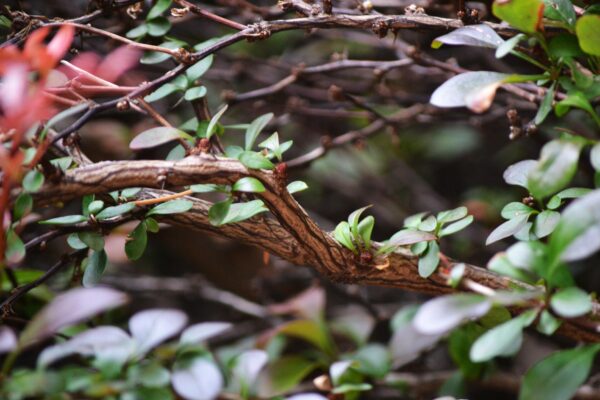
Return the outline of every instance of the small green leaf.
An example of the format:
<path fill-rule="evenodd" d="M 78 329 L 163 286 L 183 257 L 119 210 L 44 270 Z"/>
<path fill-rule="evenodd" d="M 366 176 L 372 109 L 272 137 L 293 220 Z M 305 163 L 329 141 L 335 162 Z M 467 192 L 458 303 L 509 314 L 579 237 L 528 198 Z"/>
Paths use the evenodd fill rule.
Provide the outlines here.
<path fill-rule="evenodd" d="M 513 235 L 520 231 L 527 223 L 529 215 L 520 215 L 509 220 L 505 222 L 499 226 L 490 234 L 486 240 L 486 245 L 488 245 Z"/>
<path fill-rule="evenodd" d="M 451 287 L 456 288 L 457 288 L 463 278 L 466 266 L 464 263 L 459 263 L 454 266 L 450 272 L 449 278 L 448 279 L 448 283 Z"/>
<path fill-rule="evenodd" d="M 543 310 L 540 316 L 539 321 L 537 326 L 537 330 L 543 334 L 550 336 L 560 327 L 561 321 L 554 317 L 551 313 L 546 310 Z"/>
<path fill-rule="evenodd" d="M 507 40 L 497 47 L 495 54 L 496 58 L 500 59 L 512 52 L 519 42 L 527 36 L 523 34 L 518 34 Z"/>
<path fill-rule="evenodd" d="M 203 97 L 207 94 L 207 90 L 206 87 L 202 86 L 196 86 L 198 87 L 193 87 L 189 89 L 185 92 L 184 99 L 187 101 L 191 101 L 196 100 Z"/>
<path fill-rule="evenodd" d="M 419 258 L 418 265 L 419 275 L 424 278 L 429 277 L 436 270 L 440 260 L 439 257 L 439 247 L 436 241 L 431 241 L 424 255 Z"/>
<path fill-rule="evenodd" d="M 533 213 L 534 209 L 520 202 L 512 202 L 504 206 L 501 212 L 501 216 L 505 219 L 513 219 L 513 218 L 525 215 L 529 215 Z"/>
<path fill-rule="evenodd" d="M 136 206 L 134 202 L 129 202 L 114 206 L 108 207 L 104 209 L 99 213 L 95 216 L 97 220 L 102 221 L 122 215 L 127 213 L 133 210 Z"/>
<path fill-rule="evenodd" d="M 576 317 L 584 315 L 591 311 L 592 307 L 592 303 L 589 294 L 582 290 L 576 287 L 570 287 L 561 289 L 554 294 L 551 299 L 550 304 L 553 310 L 559 315 L 568 318 Z"/>
<path fill-rule="evenodd" d="M 373 216 L 366 216 L 358 225 L 358 233 L 367 249 L 369 249 L 371 245 L 371 237 L 374 226 L 375 220 Z"/>
<path fill-rule="evenodd" d="M 40 189 L 44 182 L 44 175 L 39 171 L 34 169 L 27 172 L 23 179 L 22 184 L 23 188 L 26 192 L 33 193 L 37 192 Z"/>
<path fill-rule="evenodd" d="M 600 345 L 594 344 L 573 349 L 555 352 L 536 364 L 528 370 L 524 378 L 519 397 L 519 400 L 536 400 L 540 399 L 549 400 L 566 400 L 570 399 L 582 383 L 583 384 L 587 377 L 595 356 L 600 349 Z"/>
<path fill-rule="evenodd" d="M 125 244 L 125 252 L 127 256 L 130 260 L 136 260 L 140 258 L 143 254 L 146 248 L 147 244 L 147 222 L 142 220 L 136 227 L 128 236 L 128 240 Z"/>
<path fill-rule="evenodd" d="M 512 26 L 522 31 L 529 33 L 534 33 L 540 28 L 544 9 L 544 3 L 540 0 L 510 0 L 508 1 L 494 1 L 492 9 L 495 16 L 507 22 Z"/>
<path fill-rule="evenodd" d="M 228 107 L 228 105 L 224 105 L 211 119 L 206 130 L 206 134 L 205 137 L 209 139 L 210 139 L 215 132 L 218 122 L 222 115 L 227 111 Z"/>
<path fill-rule="evenodd" d="M 241 203 L 235 203 L 230 206 L 227 214 L 221 224 L 238 223 L 250 218 L 260 213 L 268 211 L 264 204 L 262 200 L 255 200 Z"/>
<path fill-rule="evenodd" d="M 587 112 L 594 120 L 600 126 L 600 118 L 589 101 L 586 97 L 582 92 L 577 91 L 571 93 L 564 99 L 559 102 L 555 105 L 555 112 L 558 117 L 561 117 L 567 114 L 571 107 L 579 108 Z"/>
<path fill-rule="evenodd" d="M 600 15 L 586 14 L 578 19 L 576 25 L 576 33 L 581 47 L 586 53 L 597 56 L 600 56 Z"/>
<path fill-rule="evenodd" d="M 149 148 L 156 147 L 169 142 L 180 139 L 185 139 L 192 140 L 192 137 L 188 134 L 176 128 L 170 127 L 155 127 L 138 134 L 130 143 L 129 148 L 135 151 Z"/>
<path fill-rule="evenodd" d="M 473 222 L 474 218 L 472 215 L 470 215 L 466 217 L 443 228 L 440 232 L 439 236 L 440 238 L 446 236 L 453 234 L 465 228 Z"/>
<path fill-rule="evenodd" d="M 147 33 L 151 36 L 160 37 L 166 34 L 171 28 L 171 24 L 167 18 L 163 17 L 158 17 L 151 20 L 147 21 L 146 26 L 147 24 Z"/>
<path fill-rule="evenodd" d="M 460 74 L 453 77 L 448 80 L 435 90 L 430 99 L 430 103 L 438 107 L 448 108 L 449 107 L 461 107 L 465 106 L 475 112 L 480 113 L 488 109 L 492 102 L 498 87 L 512 75 L 495 72 L 481 71 L 474 71 Z"/>
<path fill-rule="evenodd" d="M 104 206 L 104 202 L 101 200 L 94 200 L 89 204 L 87 208 L 87 212 L 90 214 L 95 214 L 102 210 L 102 209 Z"/>
<path fill-rule="evenodd" d="M 158 223 L 154 218 L 148 217 L 145 219 L 145 223 L 148 231 L 154 233 L 155 233 L 159 232 L 159 228 L 160 228 Z"/>
<path fill-rule="evenodd" d="M 437 219 L 438 223 L 446 223 L 456 221 L 463 218 L 467 215 L 468 211 L 466 207 L 462 206 L 455 209 L 439 212 L 437 215 Z"/>
<path fill-rule="evenodd" d="M 503 174 L 503 178 L 507 184 L 520 186 L 528 189 L 528 178 L 531 173 L 536 167 L 538 163 L 536 160 L 523 160 L 508 167 Z"/>
<path fill-rule="evenodd" d="M 67 242 L 72 249 L 79 250 L 84 249 L 88 247 L 79 237 L 78 233 L 73 233 L 68 236 L 67 241 Z"/>
<path fill-rule="evenodd" d="M 522 330 L 533 322 L 537 314 L 537 310 L 531 310 L 519 316 L 503 323 L 491 329 L 478 338 L 470 349 L 470 359 L 474 362 L 483 362 L 499 356 L 511 356 L 518 352 L 522 342 Z"/>
<path fill-rule="evenodd" d="M 560 220 L 560 213 L 555 211 L 545 210 L 537 215 L 535 219 L 534 228 L 534 233 L 538 238 L 542 238 L 552 233 Z"/>
<path fill-rule="evenodd" d="M 133 188 L 128 188 L 121 191 L 120 196 L 121 197 L 127 199 L 129 199 L 133 197 L 138 194 L 141 190 L 141 188 L 137 187 L 131 187 Z"/>
<path fill-rule="evenodd" d="M 148 95 L 143 98 L 147 102 L 153 102 L 161 99 L 173 93 L 182 90 L 175 85 L 171 83 L 166 83 Z"/>
<path fill-rule="evenodd" d="M 293 194 L 308 189 L 308 185 L 305 182 L 301 181 L 294 181 L 287 185 L 287 189 L 290 194 Z"/>
<path fill-rule="evenodd" d="M 192 82 L 198 79 L 205 74 L 212 65 L 214 56 L 211 54 L 197 62 L 186 71 L 186 75 L 189 81 Z"/>
<path fill-rule="evenodd" d="M 80 215 L 67 215 L 69 216 L 64 216 L 38 222 L 41 224 L 54 225 L 71 225 L 86 221 L 87 221 L 87 217 Z"/>
<path fill-rule="evenodd" d="M 50 160 L 50 163 L 57 168 L 62 171 L 65 172 L 69 169 L 73 162 L 73 159 L 70 157 L 60 157 L 62 158 L 58 158 Z"/>
<path fill-rule="evenodd" d="M 333 350 L 333 344 L 326 330 L 322 325 L 312 320 L 305 319 L 307 320 L 296 320 L 285 324 L 278 328 L 278 332 L 293 337 L 300 339 L 312 344 L 327 354 L 331 354 Z"/>
<path fill-rule="evenodd" d="M 22 193 L 16 198 L 14 206 L 13 216 L 15 220 L 19 220 L 23 217 L 31 212 L 33 205 L 33 199 L 31 195 L 27 193 Z"/>
<path fill-rule="evenodd" d="M 433 232 L 436 228 L 438 223 L 436 218 L 432 215 L 431 215 L 426 218 L 418 225 L 418 229 L 422 231 L 431 232 Z"/>
<path fill-rule="evenodd" d="M 78 237 L 80 241 L 93 250 L 97 252 L 103 249 L 105 244 L 103 235 L 99 234 L 100 233 L 84 231 L 78 233 Z"/>
<path fill-rule="evenodd" d="M 356 248 L 353 243 L 352 236 L 349 223 L 346 221 L 341 221 L 336 227 L 334 231 L 334 238 L 340 243 L 350 250 L 355 253 L 357 252 Z"/>
<path fill-rule="evenodd" d="M 409 228 L 417 228 L 421 222 L 424 216 L 428 214 L 427 212 L 423 212 L 408 217 L 403 221 L 404 225 L 404 227 Z"/>
<path fill-rule="evenodd" d="M 167 59 L 172 58 L 170 54 L 163 52 L 158 51 L 154 52 L 146 52 L 142 58 L 140 59 L 140 63 L 148 65 L 157 64 L 167 60 Z M 186 44 L 184 41 L 176 40 L 172 40 L 162 43 L 158 46 L 172 50 L 176 50 L 186 46 Z"/>
<path fill-rule="evenodd" d="M 84 287 L 90 287 L 95 286 L 99 282 L 106 267 L 107 261 L 107 256 L 104 250 L 94 251 L 88 259 L 87 265 L 84 272 L 82 283 Z"/>
<path fill-rule="evenodd" d="M 535 125 L 540 125 L 546 118 L 552 109 L 552 105 L 555 93 L 555 84 L 553 84 L 547 91 L 544 97 L 536 114 L 534 121 Z"/>
<path fill-rule="evenodd" d="M 256 139 L 260 133 L 266 126 L 273 117 L 274 115 L 273 113 L 269 113 L 260 116 L 254 119 L 246 131 L 245 136 L 245 150 L 248 151 L 252 148 Z"/>
<path fill-rule="evenodd" d="M 229 211 L 229 209 L 232 203 L 232 200 L 227 200 L 213 204 L 209 210 L 208 216 L 210 221 L 212 225 L 219 226 L 223 223 Z"/>
<path fill-rule="evenodd" d="M 245 166 L 252 169 L 274 169 L 274 164 L 261 154 L 256 152 L 248 151 L 243 151 L 239 156 L 239 161 Z"/>
<path fill-rule="evenodd" d="M 356 210 L 349 215 L 348 219 L 348 223 L 353 237 L 357 239 L 359 238 L 358 227 L 360 217 L 365 210 L 371 207 L 370 205 L 369 205 Z"/>
<path fill-rule="evenodd" d="M 141 24 L 135 28 L 132 29 L 126 33 L 126 37 L 132 39 L 136 39 L 140 38 L 144 36 L 148 33 L 148 28 L 147 24 L 143 23 L 145 24 Z"/>
<path fill-rule="evenodd" d="M 16 233 L 13 229 L 9 229 L 6 233 L 6 244 L 5 257 L 7 261 L 12 264 L 22 261 L 26 254 L 26 249 L 24 244 L 20 237 Z"/>
<path fill-rule="evenodd" d="M 529 173 L 528 180 L 528 187 L 535 198 L 541 199 L 557 192 L 562 189 L 570 182 L 577 170 L 577 164 L 583 143 L 582 140 L 573 138 L 563 138 L 549 142 L 542 148 L 539 161 L 534 169 Z"/>
<path fill-rule="evenodd" d="M 490 26 L 483 24 L 477 25 L 469 25 L 462 27 L 442 36 L 436 38 L 432 43 L 432 48 L 439 48 L 442 44 L 455 45 L 462 45 L 478 47 L 493 48 L 497 48 L 505 42 Z"/>
<path fill-rule="evenodd" d="M 234 191 L 241 192 L 260 193 L 265 191 L 265 187 L 258 179 L 251 177 L 244 177 L 239 180 L 233 185 L 232 190 Z"/>
<path fill-rule="evenodd" d="M 147 20 L 151 20 L 160 16 L 169 8 L 171 4 L 171 0 L 157 0 L 154 6 L 151 8 L 146 17 Z"/>
<path fill-rule="evenodd" d="M 195 193 L 206 193 L 218 191 L 220 190 L 220 186 L 215 184 L 195 184 L 197 185 L 192 185 L 190 186 L 190 190 Z"/>
<path fill-rule="evenodd" d="M 160 204 L 151 209 L 146 215 L 146 217 L 153 215 L 162 215 L 182 213 L 189 211 L 193 206 L 193 202 L 189 200 L 183 199 L 175 199 Z"/>
<path fill-rule="evenodd" d="M 544 0 L 545 5 L 544 16 L 551 19 L 561 20 L 565 22 L 568 26 L 574 26 L 577 16 L 574 9 L 572 2 L 569 0 Z"/>

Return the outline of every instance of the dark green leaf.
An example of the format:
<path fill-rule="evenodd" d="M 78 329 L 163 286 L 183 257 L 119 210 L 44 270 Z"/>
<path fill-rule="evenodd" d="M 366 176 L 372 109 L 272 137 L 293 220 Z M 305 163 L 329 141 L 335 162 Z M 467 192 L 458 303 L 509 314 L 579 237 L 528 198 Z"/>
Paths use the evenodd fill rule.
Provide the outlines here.
<path fill-rule="evenodd" d="M 87 219 L 88 218 L 82 215 L 67 215 L 69 216 L 64 216 L 38 222 L 41 224 L 45 224 L 52 225 L 50 224 L 59 225 L 71 225 L 86 221 Z"/>
<path fill-rule="evenodd" d="M 163 98 L 175 92 L 180 90 L 180 88 L 171 83 L 166 83 L 153 92 L 143 98 L 147 102 L 153 102 Z"/>
<path fill-rule="evenodd" d="M 273 117 L 274 115 L 273 113 L 269 113 L 260 116 L 254 119 L 246 131 L 245 136 L 245 150 L 248 151 L 252 148 L 256 139 L 260 133 L 266 126 Z"/>
<path fill-rule="evenodd" d="M 22 183 L 23 189 L 27 192 L 33 193 L 38 191 L 44 183 L 44 175 L 39 171 L 34 169 L 27 172 L 23 179 Z"/>
<path fill-rule="evenodd" d="M 133 210 L 137 206 L 132 202 L 127 202 L 129 203 L 124 203 L 116 206 L 108 207 L 104 209 L 94 217 L 101 221 L 116 217 L 127 213 Z"/>
<path fill-rule="evenodd" d="M 147 244 L 147 222 L 142 220 L 136 227 L 128 236 L 128 240 L 125 244 L 125 252 L 127 256 L 130 260 L 136 260 L 140 258 L 143 254 L 146 248 Z"/>
<path fill-rule="evenodd" d="M 555 85 L 553 84 L 547 91 L 542 101 L 534 119 L 535 125 L 540 125 L 546 118 L 552 109 L 552 105 L 554 97 L 555 91 Z"/>
<path fill-rule="evenodd" d="M 26 249 L 24 244 L 20 237 L 17 235 L 13 229 L 9 229 L 6 233 L 6 249 L 5 253 L 6 261 L 13 264 L 22 261 L 26 254 Z"/>
<path fill-rule="evenodd" d="M 198 87 L 193 87 L 189 89 L 185 92 L 184 99 L 187 101 L 191 101 L 196 100 L 205 96 L 207 92 L 207 91 L 206 87 L 202 86 L 196 86 Z"/>
<path fill-rule="evenodd" d="M 418 266 L 419 275 L 424 278 L 428 277 L 436 270 L 439 263 L 439 246 L 436 241 L 430 241 L 425 254 L 419 257 Z"/>
<path fill-rule="evenodd" d="M 278 395 L 281 395 L 295 388 L 307 376 L 318 367 L 318 363 L 301 356 L 285 356 L 276 360 L 268 366 L 265 372 L 260 378 L 258 384 L 258 393 L 261 398 L 273 398 Z"/>
<path fill-rule="evenodd" d="M 85 231 L 78 233 L 78 237 L 81 242 L 85 243 L 86 246 L 97 252 L 103 250 L 105 244 L 103 235 L 99 233 L 93 232 Z"/>
<path fill-rule="evenodd" d="M 213 204 L 209 210 L 208 216 L 210 221 L 212 225 L 218 226 L 222 224 L 226 217 L 229 211 L 229 209 L 232 203 L 232 200 L 227 200 Z"/>
<path fill-rule="evenodd" d="M 248 151 L 243 151 L 238 157 L 240 162 L 245 166 L 252 169 L 274 169 L 274 164 L 261 154 L 256 152 Z"/>
<path fill-rule="evenodd" d="M 218 122 L 221 117 L 226 111 L 228 109 L 228 105 L 224 105 L 211 119 L 206 130 L 206 134 L 205 137 L 209 139 L 211 138 L 214 133 L 215 133 Z"/>
<path fill-rule="evenodd" d="M 155 127 L 157 128 L 152 128 L 141 133 L 134 137 L 129 146 L 133 150 L 140 150 L 155 147 L 179 139 L 193 139 L 190 135 L 176 128 L 170 127 Z"/>
<path fill-rule="evenodd" d="M 579 387 L 586 379 L 596 354 L 600 349 L 600 345 L 596 344 L 581 347 L 569 350 L 560 351 L 556 352 L 534 365 L 526 374 L 520 391 L 519 400 L 566 400 L 570 399 Z"/>
<path fill-rule="evenodd" d="M 73 233 L 68 236 L 67 241 L 70 247 L 76 250 L 78 250 L 83 249 L 88 247 L 79 237 L 78 233 Z"/>
<path fill-rule="evenodd" d="M 21 193 L 15 200 L 13 216 L 15 220 L 19 220 L 23 217 L 31 212 L 33 205 L 33 199 L 31 195 L 27 193 Z"/>
<path fill-rule="evenodd" d="M 89 287 L 96 286 L 98 282 L 99 282 L 106 267 L 107 261 L 107 256 L 104 250 L 94 251 L 88 259 L 87 265 L 84 272 L 82 283 L 84 287 Z"/>
<path fill-rule="evenodd" d="M 183 213 L 189 211 L 193 206 L 193 202 L 189 200 L 183 199 L 174 199 L 160 204 L 151 209 L 146 215 L 146 217 L 153 215 L 161 215 Z"/>
<path fill-rule="evenodd" d="M 147 32 L 150 36 L 159 37 L 164 35 L 171 29 L 171 24 L 167 18 L 163 17 L 158 17 L 146 22 L 147 28 Z"/>
<path fill-rule="evenodd" d="M 544 16 L 548 18 L 564 21 L 568 26 L 574 26 L 577 16 L 574 9 L 572 2 L 569 0 L 544 0 L 545 6 Z"/>
<path fill-rule="evenodd" d="M 212 54 L 198 61 L 186 71 L 186 75 L 190 82 L 192 82 L 198 79 L 206 73 L 211 66 L 214 58 Z"/>
<path fill-rule="evenodd" d="M 141 38 L 141 37 L 145 36 L 148 32 L 148 28 L 147 24 L 142 24 L 132 29 L 126 33 L 126 37 L 133 39 Z"/>
<path fill-rule="evenodd" d="M 150 217 L 148 217 L 145 219 L 145 223 L 148 231 L 154 233 L 160 232 L 159 231 L 159 226 L 158 222 L 154 219 Z"/>
<path fill-rule="evenodd" d="M 245 177 L 238 180 L 232 187 L 233 191 L 241 192 L 260 193 L 265 191 L 265 187 L 258 179 L 251 177 Z"/>
<path fill-rule="evenodd" d="M 160 16 L 169 8 L 171 4 L 171 0 L 157 0 L 154 6 L 151 8 L 146 17 L 147 20 L 151 20 Z"/>

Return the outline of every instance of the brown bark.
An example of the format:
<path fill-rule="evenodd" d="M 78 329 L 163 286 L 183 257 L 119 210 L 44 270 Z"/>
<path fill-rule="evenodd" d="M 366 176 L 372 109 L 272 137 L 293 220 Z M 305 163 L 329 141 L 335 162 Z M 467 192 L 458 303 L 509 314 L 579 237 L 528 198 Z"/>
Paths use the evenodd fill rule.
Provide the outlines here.
<path fill-rule="evenodd" d="M 136 161 L 109 161 L 92 164 L 69 170 L 59 183 L 47 183 L 35 196 L 38 205 L 62 202 L 87 194 L 108 192 L 129 187 L 144 187 L 149 188 L 178 187 L 201 183 L 232 184 L 242 177 L 249 176 L 257 178 L 264 184 L 266 191 L 256 195 L 263 200 L 275 218 L 259 216 L 240 223 L 215 227 L 208 221 L 208 210 L 212 204 L 193 197 L 194 207 L 187 213 L 162 216 L 162 221 L 224 236 L 259 247 L 297 265 L 308 265 L 335 282 L 388 286 L 433 295 L 439 295 L 454 292 L 447 284 L 447 277 L 441 269 L 426 279 L 418 275 L 417 258 L 406 251 L 399 250 L 389 256 L 389 267 L 382 269 L 361 263 L 357 257 L 334 240 L 330 234 L 319 227 L 287 191 L 284 180 L 275 171 L 249 170 L 238 161 L 204 154 L 199 156 L 191 156 L 179 161 L 146 160 Z M 593 319 L 600 315 L 599 307 L 596 303 L 589 319 L 581 319 L 564 322 L 558 333 L 575 341 L 600 342 L 600 337 Z M 495 290 L 511 290 L 515 285 L 530 289 L 534 288 L 476 266 L 466 265 L 464 279 Z M 143 195 L 156 197 L 164 195 L 164 191 L 146 190 Z M 470 290 L 468 285 L 461 289 Z"/>

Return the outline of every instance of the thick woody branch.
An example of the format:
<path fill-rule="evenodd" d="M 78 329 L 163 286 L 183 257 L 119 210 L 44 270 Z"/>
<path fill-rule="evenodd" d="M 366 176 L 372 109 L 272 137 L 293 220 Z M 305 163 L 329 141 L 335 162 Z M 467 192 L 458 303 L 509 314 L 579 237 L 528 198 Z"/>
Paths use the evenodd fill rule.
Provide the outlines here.
<path fill-rule="evenodd" d="M 274 172 L 261 170 L 249 170 L 237 161 L 208 155 L 199 155 L 176 161 L 162 161 L 158 160 L 102 162 L 67 171 L 60 184 L 46 184 L 36 195 L 37 204 L 46 204 L 75 198 L 86 194 L 99 193 L 135 186 L 158 188 L 164 186 L 183 186 L 200 183 L 231 184 L 243 177 L 250 176 L 258 178 L 267 190 L 259 195 L 276 219 L 257 217 L 242 223 L 217 227 L 211 225 L 206 214 L 211 204 L 194 198 L 194 207 L 190 212 L 162 217 L 164 221 L 233 238 L 269 251 L 295 264 L 312 266 L 320 273 L 337 282 L 389 286 L 434 295 L 445 294 L 453 291 L 447 284 L 447 276 L 440 270 L 426 280 L 418 275 L 417 258 L 404 251 L 399 251 L 390 255 L 388 268 L 378 269 L 373 265 L 361 263 L 357 257 L 334 240 L 329 233 L 321 230 L 288 192 L 283 181 Z M 464 278 L 491 289 L 511 290 L 515 285 L 534 290 L 523 283 L 499 276 L 479 267 L 467 265 Z M 600 341 L 600 335 L 594 328 L 595 324 L 587 321 L 565 322 L 560 329 L 560 333 L 575 340 Z"/>

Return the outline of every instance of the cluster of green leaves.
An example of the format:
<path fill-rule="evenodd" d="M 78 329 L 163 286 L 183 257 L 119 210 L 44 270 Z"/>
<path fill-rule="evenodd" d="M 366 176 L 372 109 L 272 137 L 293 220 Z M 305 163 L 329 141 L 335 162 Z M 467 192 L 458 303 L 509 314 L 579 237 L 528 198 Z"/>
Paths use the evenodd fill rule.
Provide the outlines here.
<path fill-rule="evenodd" d="M 158 0 L 155 4 L 149 11 L 144 22 L 125 34 L 128 38 L 140 40 L 144 38 L 147 35 L 154 37 L 161 37 L 168 33 L 171 28 L 171 22 L 162 14 L 170 8 L 172 0 Z"/>
<path fill-rule="evenodd" d="M 397 232 L 373 252 L 375 256 L 385 256 L 393 252 L 401 246 L 411 246 L 411 252 L 419 257 L 419 272 L 421 276 L 428 277 L 435 271 L 439 263 L 439 246 L 438 241 L 443 237 L 459 232 L 473 222 L 473 217 L 467 215 L 467 207 L 460 207 L 455 209 L 439 212 L 436 216 L 423 212 L 407 218 L 404 222 L 404 229 Z M 375 221 L 374 217 L 368 216 L 361 220 L 361 215 L 369 206 L 355 211 L 350 214 L 347 221 L 340 222 L 334 231 L 334 238 L 340 243 L 357 255 L 363 252 L 371 252 L 371 237 Z"/>
<path fill-rule="evenodd" d="M 82 214 L 67 215 L 39 222 L 40 224 L 60 226 L 68 226 L 75 225 L 85 222 L 89 224 L 91 228 L 72 233 L 68 236 L 67 241 L 70 247 L 76 250 L 90 249 L 91 253 L 84 261 L 82 265 L 85 269 L 82 280 L 83 287 L 95 286 L 100 281 L 107 264 L 107 255 L 104 249 L 105 245 L 102 223 L 109 223 L 128 215 L 131 216 L 137 207 L 134 201 L 129 201 L 140 192 L 141 188 L 129 188 L 121 191 L 110 192 L 110 196 L 115 205 L 107 206 L 103 200 L 96 199 L 94 195 L 84 196 L 82 202 Z M 129 259 L 134 260 L 140 258 L 146 249 L 148 232 L 156 233 L 159 229 L 159 224 L 153 217 L 160 215 L 172 214 L 185 212 L 192 208 L 193 202 L 183 199 L 175 199 L 157 205 L 146 211 L 142 220 L 131 232 L 125 245 L 125 252 Z M 98 229 L 92 230 L 95 225 Z"/>
<path fill-rule="evenodd" d="M 495 31 L 485 24 L 461 28 L 435 39 L 432 45 L 435 49 L 443 44 L 475 46 L 495 49 L 497 59 L 512 54 L 529 62 L 544 71 L 541 75 L 515 75 L 486 71 L 477 71 L 461 74 L 448 80 L 433 93 L 431 100 L 432 104 L 442 107 L 456 107 L 465 106 L 476 112 L 484 112 L 491 104 L 497 88 L 504 83 L 524 82 L 531 81 L 540 86 L 548 85 L 548 89 L 535 118 L 533 122 L 537 125 L 541 124 L 553 108 L 557 117 L 562 117 L 572 108 L 583 109 L 600 127 L 600 118 L 590 102 L 600 95 L 600 78 L 597 73 L 600 67 L 598 60 L 600 53 L 600 32 L 597 28 L 600 23 L 599 8 L 593 5 L 586 8 L 583 16 L 577 18 L 573 5 L 570 0 L 514 0 L 506 2 L 494 2 L 493 10 L 494 14 L 523 32 L 507 40 L 502 39 Z M 545 52 L 545 58 L 541 61 L 529 55 L 526 48 L 516 49 L 525 41 L 529 49 L 538 46 Z M 563 31 L 559 35 L 553 35 L 548 41 L 544 35 L 542 25 L 545 20 Z M 553 101 L 558 88 L 566 92 L 566 97 L 557 102 Z"/>
<path fill-rule="evenodd" d="M 245 129 L 244 142 L 244 147 L 232 145 L 225 147 L 225 155 L 230 158 L 238 159 L 243 165 L 250 169 L 272 169 L 276 167 L 271 160 L 275 159 L 282 162 L 283 153 L 291 148 L 293 141 L 280 142 L 276 131 L 265 140 L 258 144 L 260 151 L 252 150 L 259 136 L 273 117 L 272 113 L 261 115 L 248 124 L 227 126 L 220 125 L 219 121 L 228 108 L 224 106 L 208 121 L 198 122 L 195 118 L 187 122 L 178 129 L 170 127 L 160 127 L 152 128 L 137 135 L 130 144 L 130 149 L 139 150 L 154 147 L 177 140 L 185 140 L 189 146 L 196 145 L 198 140 L 202 138 L 210 139 L 215 134 L 223 134 L 228 129 Z M 260 199 L 243 202 L 235 202 L 240 194 L 259 194 L 265 191 L 263 183 L 255 177 L 249 176 L 240 179 L 232 185 L 200 184 L 189 186 L 193 193 L 201 193 L 216 192 L 225 195 L 225 199 L 212 205 L 209 211 L 209 218 L 211 223 L 217 226 L 241 222 L 268 210 Z M 304 190 L 309 187 L 302 181 L 293 181 L 287 187 L 290 194 Z M 183 157 L 185 153 L 182 146 L 178 145 L 170 153 L 167 159 L 175 159 Z M 190 135 L 183 130 L 191 130 L 196 132 L 196 138 Z"/>

